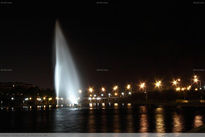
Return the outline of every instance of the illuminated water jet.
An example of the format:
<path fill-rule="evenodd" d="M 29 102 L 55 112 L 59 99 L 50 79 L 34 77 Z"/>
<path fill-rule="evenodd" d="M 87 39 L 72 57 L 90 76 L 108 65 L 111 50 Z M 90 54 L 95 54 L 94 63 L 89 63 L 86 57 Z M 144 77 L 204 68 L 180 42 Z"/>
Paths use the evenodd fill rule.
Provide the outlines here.
<path fill-rule="evenodd" d="M 56 96 L 58 97 L 62 97 L 68 99 L 69 103 L 73 104 L 77 104 L 78 103 L 78 99 L 80 95 L 78 91 L 79 91 L 80 87 L 80 84 L 77 72 L 70 52 L 68 47 L 68 43 L 67 43 L 62 31 L 60 25 L 58 21 L 56 21 L 55 32 L 55 42 L 54 46 L 55 50 L 55 72 L 54 77 Z M 57 105 L 59 103 L 58 99 L 57 101 Z"/>

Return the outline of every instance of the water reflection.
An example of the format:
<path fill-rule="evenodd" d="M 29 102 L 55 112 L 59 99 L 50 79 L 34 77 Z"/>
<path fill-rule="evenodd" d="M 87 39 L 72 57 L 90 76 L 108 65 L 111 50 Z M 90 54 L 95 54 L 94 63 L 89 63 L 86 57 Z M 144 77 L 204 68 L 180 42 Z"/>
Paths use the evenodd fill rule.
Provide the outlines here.
<path fill-rule="evenodd" d="M 128 109 L 126 115 L 127 115 L 126 119 L 127 125 L 127 132 L 132 132 L 130 133 L 134 132 L 134 127 L 133 120 L 134 122 L 133 118 L 132 111 L 130 108 L 129 111 Z"/>
<path fill-rule="evenodd" d="M 144 132 L 148 132 L 148 122 L 147 113 L 146 115 L 147 110 L 145 106 L 140 106 L 140 114 L 141 112 L 140 117 L 140 127 L 139 132 L 143 132 L 142 133 Z"/>
<path fill-rule="evenodd" d="M 121 109 L 120 105 L 115 109 L 97 109 L 93 105 L 92 110 L 88 109 L 77 109 L 60 108 L 53 110 L 45 109 L 44 111 L 43 106 L 40 111 L 39 109 L 34 110 L 16 111 L 0 111 L 0 122 L 1 120 L 0 129 L 1 132 L 43 132 L 41 131 L 48 132 L 95 132 L 139 132 L 143 133 L 148 132 L 154 132 L 163 133 L 158 135 L 161 136 L 166 132 L 185 132 L 189 131 L 193 128 L 196 128 L 204 125 L 205 110 L 192 107 L 186 108 L 181 107 L 180 109 L 174 107 L 170 108 L 164 107 L 142 106 L 135 107 L 134 104 L 130 110 L 125 107 Z M 189 113 L 191 109 L 191 113 Z"/>
<path fill-rule="evenodd" d="M 147 132 L 148 130 L 148 125 L 147 114 L 141 114 L 140 119 L 140 128 L 139 132 Z"/>
<path fill-rule="evenodd" d="M 92 110 L 90 109 L 88 117 L 88 132 L 94 133 L 95 131 L 96 133 L 95 123 L 95 119 L 94 110 Z"/>
<path fill-rule="evenodd" d="M 163 108 L 162 107 L 158 107 L 158 109 L 157 107 L 155 111 L 156 115 L 155 113 L 156 124 L 155 122 L 156 126 L 156 132 L 163 133 L 165 132 L 165 130 L 164 118 L 163 113 Z"/>
<path fill-rule="evenodd" d="M 114 110 L 113 123 L 113 132 L 120 132 L 120 123 L 119 110 Z"/>
<path fill-rule="evenodd" d="M 199 127 L 203 125 L 202 116 L 200 115 L 196 115 L 194 118 L 194 126 L 195 128 Z"/>
<path fill-rule="evenodd" d="M 173 132 L 181 132 L 183 129 L 183 123 L 182 116 L 176 113 L 174 113 L 173 116 Z"/>
<path fill-rule="evenodd" d="M 102 122 L 100 123 L 102 123 L 102 127 L 101 131 L 103 132 L 107 132 L 107 115 L 105 111 L 103 111 L 101 117 Z"/>

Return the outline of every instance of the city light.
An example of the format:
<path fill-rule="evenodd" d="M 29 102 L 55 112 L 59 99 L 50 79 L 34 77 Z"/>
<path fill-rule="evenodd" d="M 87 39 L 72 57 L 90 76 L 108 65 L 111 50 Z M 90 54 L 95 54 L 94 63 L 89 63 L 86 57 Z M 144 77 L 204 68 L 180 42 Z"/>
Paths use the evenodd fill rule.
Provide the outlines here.
<path fill-rule="evenodd" d="M 103 86 L 101 89 L 104 93 L 105 89 Z"/>
<path fill-rule="evenodd" d="M 160 81 L 156 81 L 155 84 L 155 88 L 160 88 L 162 86 L 162 82 Z"/>
<path fill-rule="evenodd" d="M 178 84 L 178 80 L 173 80 L 172 83 L 173 86 L 176 86 Z"/>
<path fill-rule="evenodd" d="M 109 98 L 111 95 L 111 93 L 108 93 Z"/>
<path fill-rule="evenodd" d="M 93 88 L 91 86 L 89 89 L 90 94 L 91 93 L 93 92 Z"/>
<path fill-rule="evenodd" d="M 177 86 L 176 91 L 180 91 L 181 89 L 182 88 L 178 87 Z"/>
<path fill-rule="evenodd" d="M 137 95 L 145 97 L 143 98 L 146 104 L 148 99 L 152 99 L 152 91 L 154 94 L 154 88 L 158 88 L 159 91 L 164 90 L 164 95 L 168 96 L 171 94 L 165 94 L 169 92 L 166 91 L 172 91 L 174 97 L 176 97 L 176 101 L 180 96 L 180 99 L 189 99 L 189 97 L 184 93 L 190 94 L 190 99 L 193 92 L 188 92 L 191 91 L 196 91 L 195 93 L 200 95 L 198 99 L 205 100 L 203 94 L 203 92 L 205 88 L 205 84 L 203 78 L 202 80 L 202 76 L 193 75 L 188 79 L 182 79 L 182 80 L 176 77 L 170 81 L 163 81 L 166 79 L 156 79 L 156 81 L 152 81 L 155 83 L 148 83 L 148 79 L 147 81 L 141 81 L 138 83 L 134 85 L 129 84 L 121 85 L 116 85 L 112 86 L 110 91 L 106 84 L 105 85 L 98 88 L 97 89 L 94 85 L 93 87 L 88 87 L 84 89 L 75 90 L 76 92 L 83 93 L 83 91 L 87 91 L 87 94 L 86 94 L 81 97 L 82 101 L 85 97 L 85 99 L 88 103 L 93 102 L 93 106 L 100 106 L 101 103 L 108 100 L 109 101 L 105 103 L 110 103 L 110 101 L 112 105 L 114 102 L 113 101 L 117 102 L 118 98 L 123 101 L 130 98 L 132 95 L 133 97 L 133 101 Z M 54 97 L 50 95 L 44 94 L 42 92 L 43 96 L 38 94 L 37 93 L 37 98 L 36 96 L 28 95 L 22 98 L 23 105 L 28 105 L 26 104 L 32 103 L 31 100 L 35 103 L 37 102 L 37 105 L 41 105 L 42 108 L 45 104 L 47 105 L 55 103 L 61 103 L 57 105 L 59 105 L 67 103 L 67 98 L 62 98 L 61 95 Z M 75 102 L 71 104 L 74 104 L 80 102 L 79 105 L 81 105 L 85 102 L 81 101 L 78 100 L 80 100 L 79 96 L 72 96 L 69 98 L 70 102 Z M 7 99 L 13 102 L 12 100 L 18 100 L 17 96 L 13 93 L 11 97 L 10 95 Z M 145 93 L 145 94 L 138 93 L 137 91 L 139 91 Z M 20 91 L 19 95 L 23 94 Z M 121 105 L 121 103 L 117 105 Z M 198 92 L 201 91 L 202 89 L 202 92 Z M 125 88 L 120 88 L 123 87 Z M 95 90 L 93 89 L 96 88 Z M 125 106 L 127 105 L 126 103 Z"/>
<path fill-rule="evenodd" d="M 182 91 L 183 91 L 187 88 L 182 87 L 181 90 Z"/>
<path fill-rule="evenodd" d="M 190 90 L 191 89 L 191 85 L 190 84 L 187 88 L 187 90 Z"/>
<path fill-rule="evenodd" d="M 41 98 L 37 98 L 37 101 L 41 101 Z"/>
<path fill-rule="evenodd" d="M 89 103 L 89 107 L 92 107 L 94 105 L 91 103 Z"/>
<path fill-rule="evenodd" d="M 128 91 L 131 87 L 131 85 L 129 83 L 126 88 L 127 88 Z"/>
<path fill-rule="evenodd" d="M 139 89 L 144 89 L 145 87 L 145 82 L 141 83 L 140 83 L 139 87 L 141 88 Z"/>
<path fill-rule="evenodd" d="M 114 106 L 117 107 L 118 105 L 118 103 L 114 103 Z"/>
<path fill-rule="evenodd" d="M 194 76 L 194 80 L 193 78 L 194 83 L 198 83 L 199 79 L 198 80 L 197 76 Z"/>
<path fill-rule="evenodd" d="M 115 91 L 119 88 L 118 87 L 117 85 L 113 87 L 114 92 Z"/>

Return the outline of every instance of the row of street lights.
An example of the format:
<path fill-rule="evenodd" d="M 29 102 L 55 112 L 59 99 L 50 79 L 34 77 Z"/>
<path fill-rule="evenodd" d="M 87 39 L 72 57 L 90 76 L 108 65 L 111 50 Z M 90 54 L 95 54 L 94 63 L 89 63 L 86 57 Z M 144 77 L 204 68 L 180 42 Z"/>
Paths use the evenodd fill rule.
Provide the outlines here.
<path fill-rule="evenodd" d="M 197 75 L 194 75 L 192 80 L 192 84 L 185 87 L 180 87 L 181 78 L 180 80 L 180 78 L 176 79 L 174 79 L 171 83 L 173 87 L 174 87 L 176 91 L 181 91 L 190 90 L 193 84 L 197 84 L 200 83 L 200 87 L 199 89 L 201 89 L 201 82 L 198 77 Z M 155 80 L 154 87 L 154 88 L 159 89 L 161 89 L 163 85 L 162 86 L 162 82 L 161 80 L 157 80 L 156 82 Z M 145 92 L 146 94 L 146 83 L 144 82 L 142 82 L 138 85 L 140 90 Z M 130 84 L 127 84 L 126 88 L 129 92 L 127 93 L 131 95 L 132 94 L 131 91 L 132 88 Z M 116 86 L 113 86 L 112 90 L 114 91 L 118 91 L 119 88 L 118 85 L 114 85 Z M 89 93 L 93 93 L 94 92 L 94 88 L 93 87 L 89 87 L 88 89 Z M 106 90 L 105 87 L 102 87 L 101 90 L 103 92 L 107 91 Z M 116 92 L 113 93 L 115 94 L 113 95 L 118 96 L 118 93 Z M 195 88 L 196 92 L 198 89 L 198 88 Z M 124 95 L 124 92 L 122 92 L 122 95 Z M 81 90 L 80 94 L 82 92 Z"/>

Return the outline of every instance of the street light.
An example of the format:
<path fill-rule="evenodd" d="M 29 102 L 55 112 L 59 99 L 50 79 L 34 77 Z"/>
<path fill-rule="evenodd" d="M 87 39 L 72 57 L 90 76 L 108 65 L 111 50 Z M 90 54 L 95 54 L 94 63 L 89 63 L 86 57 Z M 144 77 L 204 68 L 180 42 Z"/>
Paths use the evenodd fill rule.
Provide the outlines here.
<path fill-rule="evenodd" d="M 176 86 L 178 84 L 178 80 L 173 80 L 172 83 L 173 86 Z"/>
<path fill-rule="evenodd" d="M 118 96 L 118 93 L 116 92 L 113 94 L 116 96 Z"/>
<path fill-rule="evenodd" d="M 198 78 L 195 78 L 193 79 L 194 83 L 198 83 L 199 79 L 198 81 Z"/>
<path fill-rule="evenodd" d="M 80 88 L 78 92 L 81 94 L 82 92 L 82 90 Z"/>
<path fill-rule="evenodd" d="M 126 88 L 127 88 L 128 91 L 131 87 L 131 85 L 129 83 Z"/>
<path fill-rule="evenodd" d="M 141 82 L 143 83 L 140 83 L 139 88 L 140 86 L 140 89 L 144 90 L 144 92 L 146 96 L 146 103 L 148 99 L 148 93 L 146 91 L 146 86 L 145 82 Z"/>
<path fill-rule="evenodd" d="M 113 88 L 114 92 L 115 91 L 119 88 L 118 87 L 116 84 Z"/>
<path fill-rule="evenodd" d="M 191 89 L 191 85 L 190 84 L 187 88 L 187 90 L 190 90 Z"/>
<path fill-rule="evenodd" d="M 182 87 L 181 90 L 183 91 L 187 88 Z"/>
<path fill-rule="evenodd" d="M 143 89 L 141 90 L 145 89 L 145 82 L 141 83 L 140 83 L 139 87 L 141 88 L 139 89 Z"/>
<path fill-rule="evenodd" d="M 104 93 L 105 89 L 103 86 L 101 89 Z"/>
<path fill-rule="evenodd" d="M 181 89 L 182 88 L 178 87 L 177 86 L 176 91 L 180 91 Z"/>
<path fill-rule="evenodd" d="M 155 88 L 160 88 L 162 86 L 162 82 L 159 80 L 160 81 L 156 81 L 155 84 Z"/>
<path fill-rule="evenodd" d="M 111 93 L 108 93 L 109 98 L 111 95 Z"/>
<path fill-rule="evenodd" d="M 91 93 L 93 92 L 93 88 L 91 86 L 89 89 L 90 94 Z"/>

